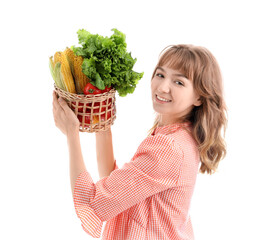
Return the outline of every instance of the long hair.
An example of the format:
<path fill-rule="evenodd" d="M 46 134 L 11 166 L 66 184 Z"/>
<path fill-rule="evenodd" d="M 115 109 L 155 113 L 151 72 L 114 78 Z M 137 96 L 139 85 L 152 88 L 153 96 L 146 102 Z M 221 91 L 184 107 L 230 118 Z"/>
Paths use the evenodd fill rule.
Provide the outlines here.
<path fill-rule="evenodd" d="M 199 96 L 202 104 L 199 106 L 195 106 L 190 113 L 180 119 L 180 122 L 191 122 L 192 128 L 191 134 L 197 143 L 200 154 L 201 165 L 199 171 L 203 173 L 213 174 L 217 170 L 219 162 L 226 156 L 226 143 L 224 139 L 227 126 L 227 108 L 224 100 L 223 83 L 221 72 L 217 61 L 210 51 L 203 47 L 181 44 L 179 45 L 171 45 L 163 50 L 153 73 L 152 78 L 154 77 L 157 67 L 161 67 L 165 66 L 183 73 L 192 81 L 194 89 Z M 154 124 L 149 133 L 152 133 L 159 123 L 160 116 L 157 114 Z"/>

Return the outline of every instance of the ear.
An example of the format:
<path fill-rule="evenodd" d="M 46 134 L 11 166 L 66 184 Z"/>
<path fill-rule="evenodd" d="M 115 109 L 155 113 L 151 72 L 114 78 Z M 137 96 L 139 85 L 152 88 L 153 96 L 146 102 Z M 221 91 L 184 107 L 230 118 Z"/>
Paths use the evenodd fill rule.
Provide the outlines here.
<path fill-rule="evenodd" d="M 195 101 L 194 106 L 198 106 L 202 105 L 202 101 L 201 101 L 200 97 Z"/>

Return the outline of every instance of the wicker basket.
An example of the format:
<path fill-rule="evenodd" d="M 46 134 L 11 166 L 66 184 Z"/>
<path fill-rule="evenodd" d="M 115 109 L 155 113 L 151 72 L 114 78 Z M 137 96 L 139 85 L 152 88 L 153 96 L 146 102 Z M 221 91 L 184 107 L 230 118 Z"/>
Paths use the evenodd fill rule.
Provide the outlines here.
<path fill-rule="evenodd" d="M 80 127 L 79 131 L 84 132 L 95 132 L 104 131 L 108 129 L 113 124 L 116 117 L 116 103 L 115 105 L 116 100 L 115 96 L 116 90 L 112 89 L 108 92 L 100 94 L 92 95 L 75 94 L 67 92 L 61 89 L 54 85 L 55 90 L 57 95 L 65 99 L 69 106 L 77 116 L 80 122 Z"/>

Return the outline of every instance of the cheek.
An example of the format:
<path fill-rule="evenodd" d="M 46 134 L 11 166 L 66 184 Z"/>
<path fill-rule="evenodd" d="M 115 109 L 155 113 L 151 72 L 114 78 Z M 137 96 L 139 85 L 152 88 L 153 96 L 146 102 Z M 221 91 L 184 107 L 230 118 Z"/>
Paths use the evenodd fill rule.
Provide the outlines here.
<path fill-rule="evenodd" d="M 173 96 L 176 101 L 175 102 L 177 107 L 181 107 L 181 108 L 190 106 L 191 104 L 192 106 L 192 97 L 188 92 L 184 91 L 176 91 L 178 92 L 173 92 Z"/>
<path fill-rule="evenodd" d="M 151 80 L 151 90 L 153 93 L 156 88 L 156 82 L 153 78 L 153 80 Z"/>

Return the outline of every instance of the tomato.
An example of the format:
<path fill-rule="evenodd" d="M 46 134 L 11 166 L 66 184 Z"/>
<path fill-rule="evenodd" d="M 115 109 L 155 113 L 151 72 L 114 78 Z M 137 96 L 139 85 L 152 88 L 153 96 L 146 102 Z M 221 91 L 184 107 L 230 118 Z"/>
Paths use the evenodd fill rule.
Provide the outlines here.
<path fill-rule="evenodd" d="M 106 112 L 101 115 L 101 120 L 104 121 L 105 121 L 111 118 L 112 114 L 111 115 L 112 111 L 114 115 L 115 113 L 115 109 L 114 105 L 110 104 L 107 112 Z M 106 105 L 106 101 L 104 101 L 105 106 Z M 111 103 L 111 99 L 108 100 L 110 100 L 109 103 Z M 105 110 L 103 111 L 106 111 L 106 107 Z M 112 110 L 110 109 L 113 108 Z"/>
<path fill-rule="evenodd" d="M 107 112 L 107 117 L 106 117 L 106 113 L 105 113 L 101 115 L 101 119 L 102 121 L 106 121 L 106 120 L 110 119 L 111 116 L 111 111 L 109 111 Z M 106 117 L 106 118 L 105 117 Z"/>
<path fill-rule="evenodd" d="M 87 83 L 85 86 L 83 91 L 85 95 L 89 95 L 94 94 L 94 95 L 97 94 L 101 94 L 102 92 L 103 91 L 99 89 L 90 83 Z"/>
<path fill-rule="evenodd" d="M 83 108 L 84 104 L 79 102 L 78 104 L 78 108 L 77 106 L 78 109 L 78 112 L 83 112 Z M 76 106 L 75 108 L 76 104 L 76 102 L 72 102 L 71 108 L 73 109 L 71 110 L 75 110 Z"/>
<path fill-rule="evenodd" d="M 87 125 L 82 126 L 84 127 L 88 127 L 88 124 L 89 126 L 91 121 L 90 120 L 90 115 L 89 117 L 88 115 L 84 117 L 85 123 Z M 81 127 L 83 123 L 83 116 L 81 115 L 79 115 L 77 116 L 81 124 L 80 123 Z"/>
<path fill-rule="evenodd" d="M 77 110 L 78 108 L 78 112 L 82 113 L 84 112 L 83 108 L 84 110 L 84 103 L 79 102 L 78 105 Z M 74 112 L 75 112 L 76 104 L 76 102 L 72 102 L 72 103 L 71 107 Z M 87 107 L 91 105 L 87 104 L 86 105 L 85 112 L 88 113 L 92 112 L 91 111 L 91 110 Z"/>
<path fill-rule="evenodd" d="M 106 107 L 103 105 L 105 105 L 105 101 L 102 102 L 102 103 L 101 110 L 100 112 L 100 105 L 101 103 L 99 102 L 94 102 L 93 107 L 94 105 L 93 112 L 93 113 L 97 113 L 102 112 L 106 110 Z"/>
<path fill-rule="evenodd" d="M 107 108 L 107 104 L 106 100 L 105 100 L 101 102 L 95 102 L 89 106 L 93 106 L 93 110 L 92 111 L 94 115 L 95 121 L 98 121 L 99 120 L 99 116 L 102 121 L 105 121 L 105 117 Z M 110 118 L 111 116 L 111 111 L 107 111 L 107 116 L 106 120 Z M 110 106 L 108 107 L 109 109 L 110 107 Z"/>

